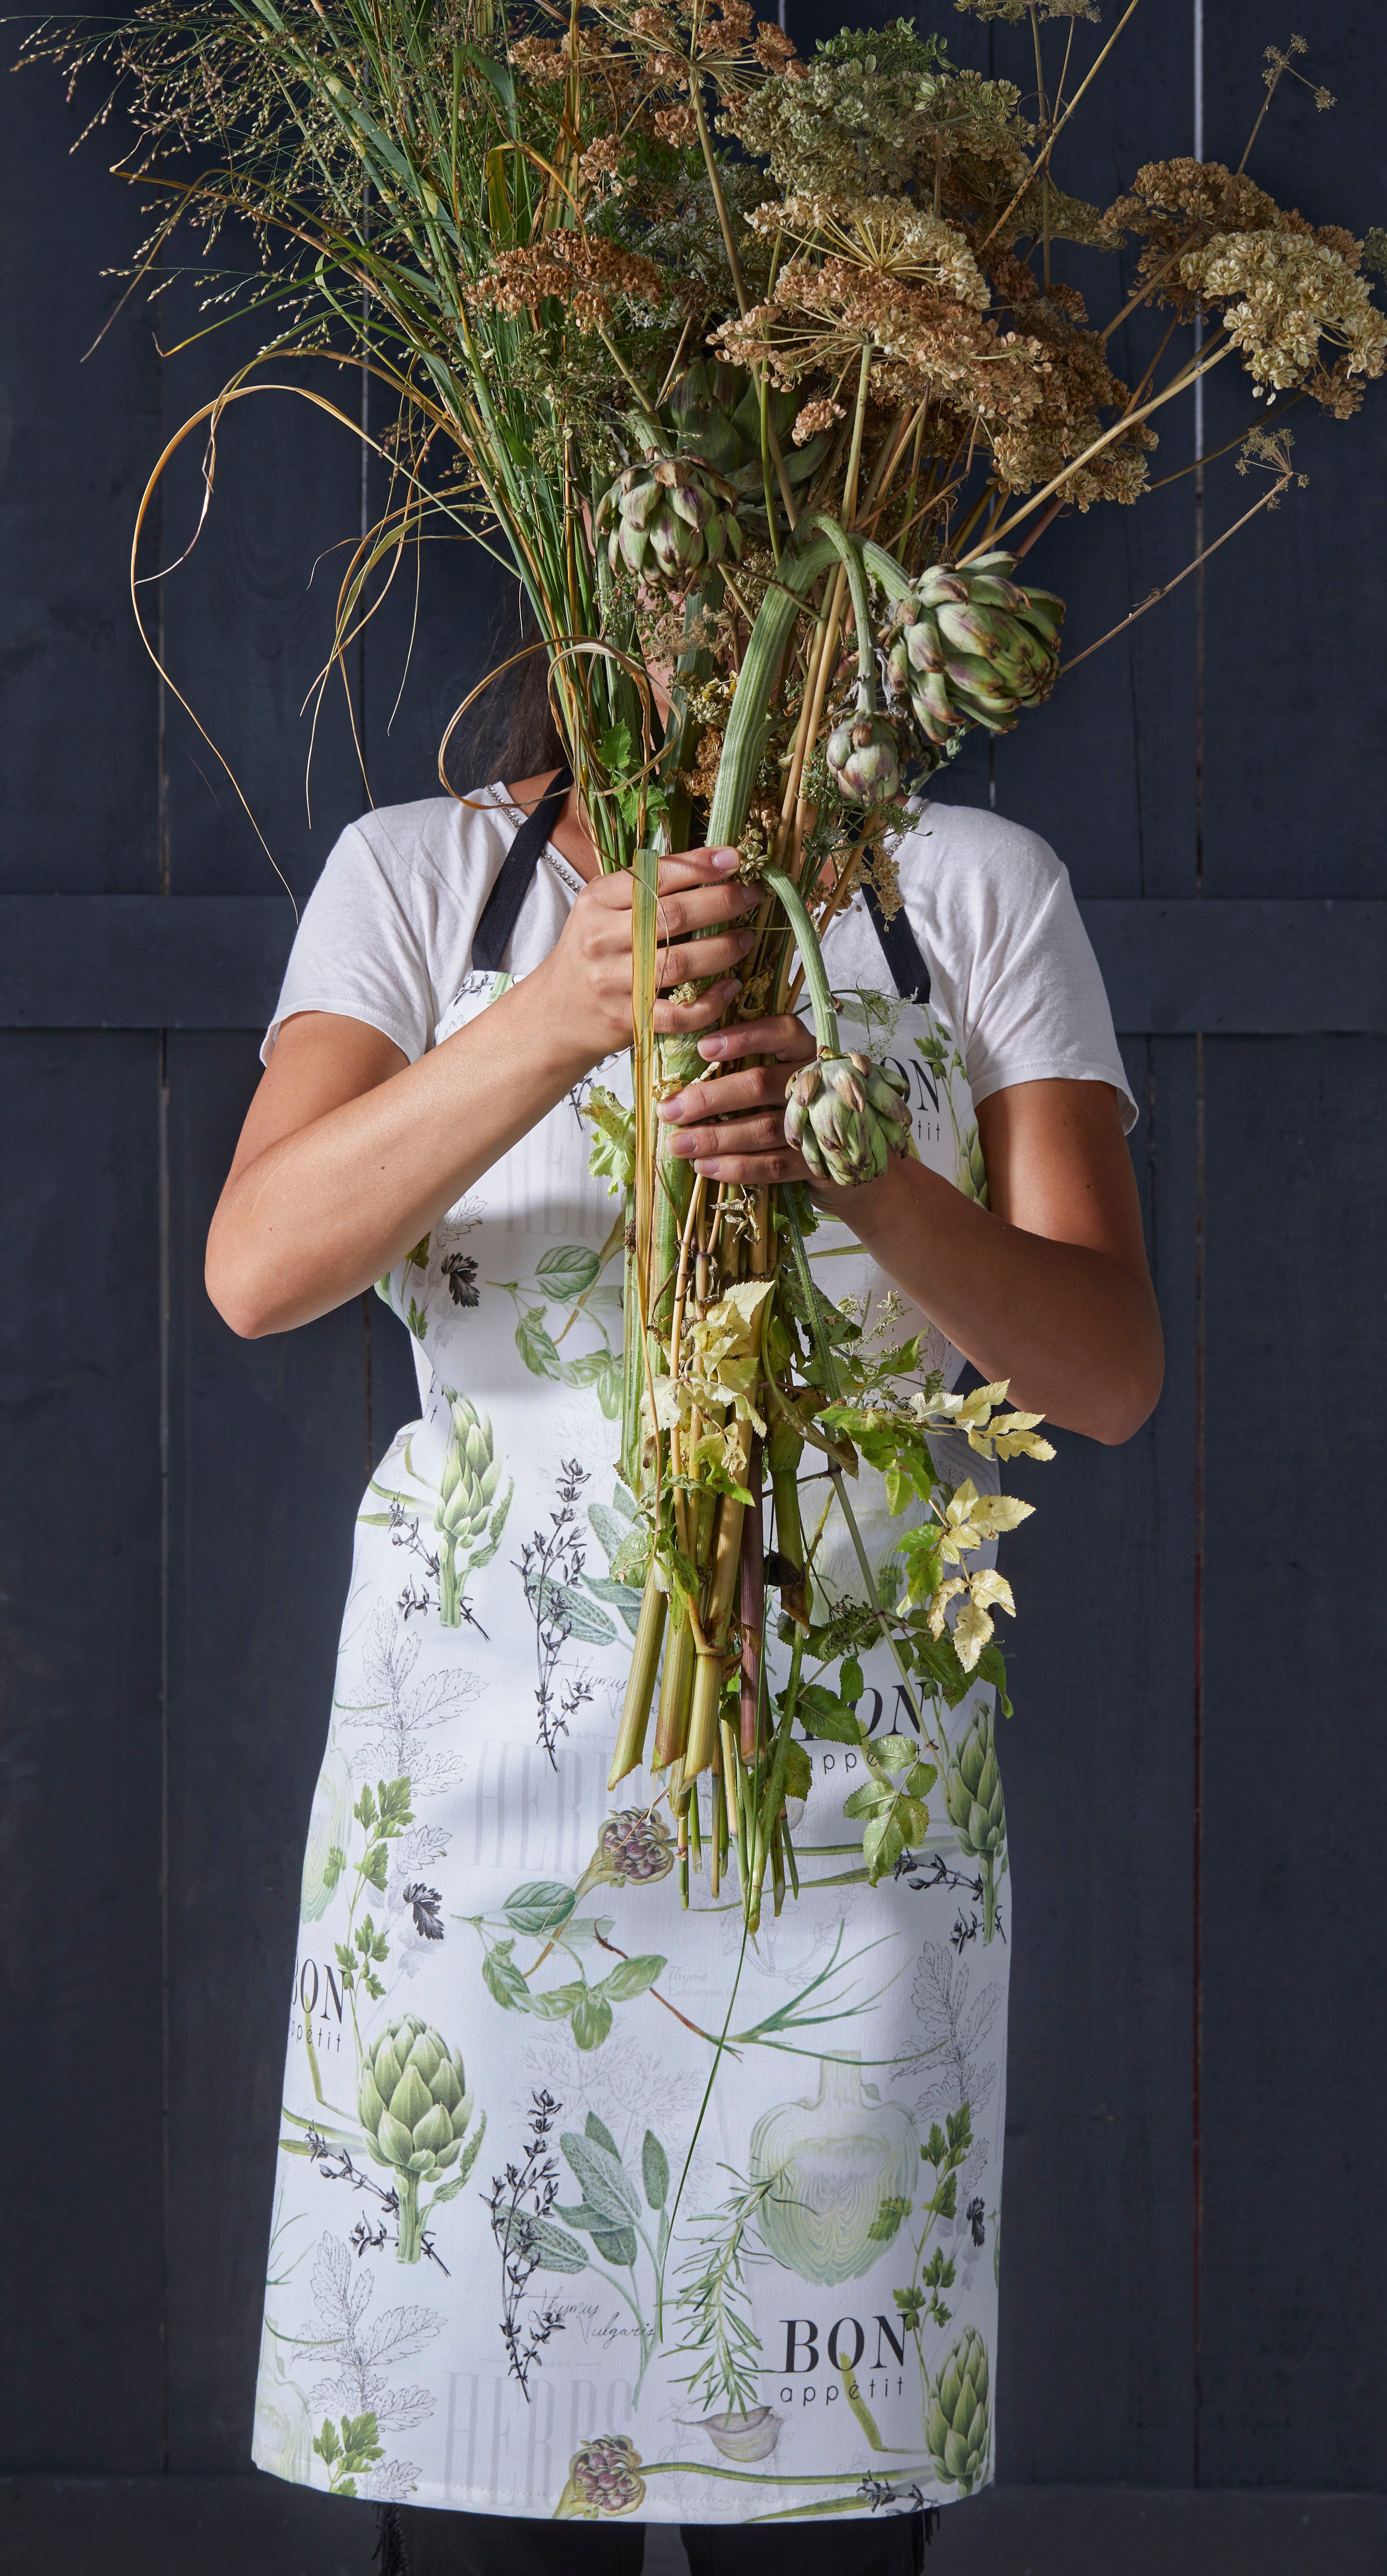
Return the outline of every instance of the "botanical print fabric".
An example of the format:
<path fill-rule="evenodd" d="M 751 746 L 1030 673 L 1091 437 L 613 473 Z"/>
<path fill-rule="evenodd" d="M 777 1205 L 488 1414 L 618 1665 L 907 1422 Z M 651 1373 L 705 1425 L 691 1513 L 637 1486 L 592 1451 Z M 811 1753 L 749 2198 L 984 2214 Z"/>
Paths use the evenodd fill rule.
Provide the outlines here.
<path fill-rule="evenodd" d="M 705 1874 L 681 1908 L 669 1806 L 644 1770 L 605 1790 L 640 1595 L 622 1565 L 636 1504 L 619 1477 L 622 1212 L 589 1169 L 581 1100 L 565 1100 L 382 1284 L 414 1343 L 422 1415 L 393 1441 L 362 1502 L 328 1738 L 306 1848 L 253 2452 L 262 2469 L 333 2492 L 516 2515 L 710 2522 L 900 2511 L 968 2495 L 991 2477 L 1010 1905 L 991 1689 L 940 1715 L 951 1751 L 923 1844 L 871 1890 L 843 1803 L 864 1778 L 858 1754 L 826 1737 L 805 1748 L 804 1796 L 791 1807 L 801 1888 L 746 1941 L 735 1877 L 713 1902 Z M 986 1189 L 963 1064 L 933 1012 L 848 993 L 838 1000 L 908 1074 L 917 1152 L 962 1189 Z M 896 1300 L 845 1229 L 825 1224 L 810 1242 L 816 1277 L 868 1332 L 933 1330 Z M 822 1672 L 873 1731 L 909 1730 L 910 1712 L 884 1649 Z M 891 1594 L 899 1523 L 864 1465 L 856 1506 L 883 1593 Z M 846 1529 L 832 1513 L 815 1556 L 816 1603 L 859 1587 Z M 439 1037 L 487 1009 L 494 980 L 471 976 Z M 812 1532 L 831 1486 L 809 1479 L 803 1505 Z M 950 1472 L 986 1487 L 988 1467 L 967 1453 Z M 936 1332 L 925 1366 L 958 1368 Z"/>

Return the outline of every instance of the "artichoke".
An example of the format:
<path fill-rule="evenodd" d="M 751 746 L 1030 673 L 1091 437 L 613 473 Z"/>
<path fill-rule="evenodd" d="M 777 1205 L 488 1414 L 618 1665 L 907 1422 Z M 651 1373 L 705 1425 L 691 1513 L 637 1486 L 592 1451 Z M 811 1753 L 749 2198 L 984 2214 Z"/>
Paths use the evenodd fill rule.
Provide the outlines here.
<path fill-rule="evenodd" d="M 840 722 L 829 735 L 825 757 L 830 776 L 845 801 L 862 807 L 893 801 L 900 793 L 900 761 L 895 731 L 889 721 L 862 707 L 856 714 Z"/>
<path fill-rule="evenodd" d="M 864 1053 L 826 1054 L 800 1068 L 787 1083 L 786 1140 L 799 1148 L 815 1179 L 850 1188 L 874 1179 L 885 1169 L 889 1152 L 906 1153 L 910 1138 L 910 1121 L 903 1078 L 892 1067 L 880 1065 Z"/>
<path fill-rule="evenodd" d="M 400 2262 L 418 2262 L 422 2251 L 423 2219 L 418 2196 L 421 2181 L 436 2179 L 459 2164 L 458 2183 L 465 2179 L 482 2141 L 484 2118 L 464 2158 L 463 2141 L 475 2107 L 459 2052 L 449 2050 L 439 2033 L 415 2015 L 407 2014 L 390 2025 L 367 2059 L 359 2086 L 358 2110 L 373 2160 L 394 2169 L 399 2204 L 397 2253 Z"/>
<path fill-rule="evenodd" d="M 671 444 L 726 478 L 737 496 L 740 518 L 763 533 L 766 527 L 765 484 L 761 437 L 761 392 L 748 374 L 720 362 L 710 366 L 702 358 L 691 363 L 671 395 L 662 415 L 672 426 Z M 792 490 L 809 482 L 828 449 L 830 437 L 820 434 L 797 449 L 791 435 L 801 396 L 794 390 L 778 392 L 764 385 L 768 425 L 781 449 L 781 467 Z M 772 491 L 779 491 L 779 473 L 772 468 Z"/>
<path fill-rule="evenodd" d="M 864 2087 L 860 2057 L 821 2059 L 818 2097 L 780 2103 L 757 2120 L 749 2147 L 750 2180 L 770 2185 L 760 2204 L 758 2225 L 772 2258 L 802 2280 L 829 2287 L 863 2277 L 875 2266 L 911 2208 L 919 2184 L 920 2148 L 914 2121 L 902 2105 L 875 2100 Z"/>
<path fill-rule="evenodd" d="M 645 2499 L 646 2487 L 640 2472 L 640 2456 L 628 2437 L 609 2434 L 586 2442 L 571 2458 L 568 2479 L 553 2518 L 594 2519 L 634 2513 Z"/>
<path fill-rule="evenodd" d="M 989 2375 L 986 2345 L 976 2329 L 968 2326 L 953 2345 L 937 2376 L 928 2382 L 925 2410 L 925 2441 L 941 2482 L 956 2484 L 960 2497 L 967 2497 L 984 2478 L 989 2448 Z"/>
<path fill-rule="evenodd" d="M 610 1815 L 600 1831 L 597 1854 L 586 1876 L 590 1881 L 598 1877 L 622 1886 L 629 1880 L 641 1885 L 665 1877 L 673 1867 L 676 1846 L 662 1820 L 642 1810 L 630 1809 Z"/>
<path fill-rule="evenodd" d="M 485 1530 L 500 1477 L 489 1417 L 479 1415 L 466 1396 L 450 1394 L 451 1425 L 434 1524 L 442 1539 L 440 1551 L 440 1619 L 443 1625 L 460 1625 L 462 1613 L 458 1555 L 474 1544 Z"/>
<path fill-rule="evenodd" d="M 999 551 L 958 570 L 932 566 L 894 608 L 885 636 L 888 678 L 895 696 L 908 699 L 925 739 L 937 750 L 968 725 L 978 722 L 994 732 L 1008 730 L 1021 706 L 1038 703 L 1051 688 L 1059 668 L 1059 633 L 1065 606 L 1055 595 L 1014 585 L 1008 578 L 1016 558 Z"/>
<path fill-rule="evenodd" d="M 995 1930 L 997 1866 L 1005 1854 L 1006 1824 L 1003 1791 L 995 1750 L 993 1709 L 985 1703 L 974 1706 L 968 1729 L 946 1765 L 943 1784 L 944 1803 L 956 1831 L 961 1851 L 981 1863 L 984 1897 L 984 1944 L 991 1943 Z"/>
<path fill-rule="evenodd" d="M 740 561 L 742 543 L 733 485 L 694 456 L 653 457 L 625 469 L 601 500 L 596 515 L 596 531 L 607 536 L 609 562 L 615 572 L 622 564 L 642 581 L 679 593 L 726 555 Z"/>

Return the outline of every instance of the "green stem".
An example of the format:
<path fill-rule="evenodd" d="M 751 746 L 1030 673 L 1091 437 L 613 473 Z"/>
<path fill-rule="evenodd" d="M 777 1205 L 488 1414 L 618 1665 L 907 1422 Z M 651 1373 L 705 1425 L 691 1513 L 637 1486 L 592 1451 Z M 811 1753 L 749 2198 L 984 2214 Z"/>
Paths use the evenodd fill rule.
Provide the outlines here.
<path fill-rule="evenodd" d="M 811 917 L 794 882 L 781 868 L 769 867 L 763 871 L 762 880 L 777 895 L 794 934 L 802 961 L 820 1055 L 837 1056 L 841 1050 L 830 985 L 824 968 L 820 944 Z"/>
<path fill-rule="evenodd" d="M 421 2257 L 423 2225 L 419 2202 L 419 2178 L 416 2174 L 398 2169 L 397 2259 L 403 2263 L 417 2263 Z"/>
<path fill-rule="evenodd" d="M 822 536 L 808 543 L 785 548 L 776 580 L 766 594 L 751 631 L 738 679 L 724 742 L 708 824 L 708 846 L 734 845 L 743 826 L 764 744 L 765 720 L 786 644 L 812 582 L 836 559 L 838 549 Z"/>

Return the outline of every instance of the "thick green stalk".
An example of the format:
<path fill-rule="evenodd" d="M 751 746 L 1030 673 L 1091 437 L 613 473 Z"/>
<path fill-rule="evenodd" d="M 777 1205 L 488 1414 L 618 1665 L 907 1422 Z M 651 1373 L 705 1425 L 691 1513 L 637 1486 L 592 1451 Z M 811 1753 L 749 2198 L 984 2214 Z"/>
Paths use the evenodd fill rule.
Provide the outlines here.
<path fill-rule="evenodd" d="M 646 1578 L 620 1726 L 607 1789 L 614 1792 L 620 1781 L 640 1764 L 643 1756 L 669 1596 L 657 1587 L 653 1564 Z"/>
<path fill-rule="evenodd" d="M 764 744 L 765 723 L 782 656 L 810 585 L 838 557 L 836 548 L 822 535 L 805 545 L 788 547 L 782 555 L 776 584 L 768 591 L 754 623 L 738 677 L 709 818 L 709 846 L 734 845 L 743 826 Z"/>
<path fill-rule="evenodd" d="M 763 871 L 762 881 L 775 892 L 786 914 L 800 952 L 821 1056 L 836 1056 L 841 1052 L 836 1016 L 818 937 L 807 909 L 792 879 L 781 868 L 769 867 Z"/>

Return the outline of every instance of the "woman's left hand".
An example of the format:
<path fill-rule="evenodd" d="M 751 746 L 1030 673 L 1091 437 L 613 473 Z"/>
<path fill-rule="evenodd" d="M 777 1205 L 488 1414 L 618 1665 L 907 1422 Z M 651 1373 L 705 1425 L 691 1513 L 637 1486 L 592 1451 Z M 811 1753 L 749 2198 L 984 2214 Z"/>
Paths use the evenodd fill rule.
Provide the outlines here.
<path fill-rule="evenodd" d="M 716 1071 L 716 1078 L 694 1082 L 657 1106 L 658 1119 L 676 1129 L 670 1150 L 678 1158 L 692 1160 L 698 1173 L 708 1179 L 751 1188 L 812 1180 L 801 1153 L 786 1142 L 784 1121 L 787 1083 L 791 1069 L 813 1058 L 816 1051 L 813 1036 L 793 1014 L 741 1022 L 699 1038 L 699 1052 Z M 771 1062 L 743 1066 L 741 1058 L 769 1056 Z"/>

